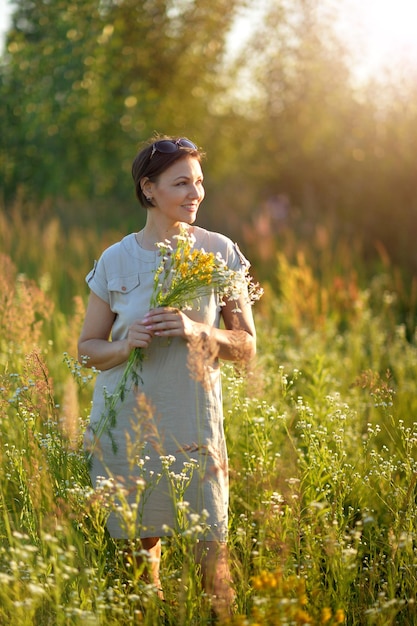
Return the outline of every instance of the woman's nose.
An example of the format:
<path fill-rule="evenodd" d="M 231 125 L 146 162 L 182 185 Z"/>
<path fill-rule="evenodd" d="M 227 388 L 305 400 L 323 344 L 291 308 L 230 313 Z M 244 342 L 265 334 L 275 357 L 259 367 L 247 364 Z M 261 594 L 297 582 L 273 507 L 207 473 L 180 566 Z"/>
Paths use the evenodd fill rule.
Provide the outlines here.
<path fill-rule="evenodd" d="M 203 195 L 203 192 L 199 185 L 195 184 L 192 184 L 190 190 L 189 195 L 193 198 L 201 198 L 199 197 Z"/>

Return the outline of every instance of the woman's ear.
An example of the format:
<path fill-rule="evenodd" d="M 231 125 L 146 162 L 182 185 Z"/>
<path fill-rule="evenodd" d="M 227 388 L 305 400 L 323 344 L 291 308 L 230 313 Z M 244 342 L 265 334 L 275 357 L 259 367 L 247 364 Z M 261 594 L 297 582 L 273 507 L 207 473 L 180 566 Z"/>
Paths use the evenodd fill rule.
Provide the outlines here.
<path fill-rule="evenodd" d="M 142 191 L 145 197 L 152 197 L 152 183 L 148 177 L 143 177 L 145 178 L 141 179 L 140 184 Z"/>

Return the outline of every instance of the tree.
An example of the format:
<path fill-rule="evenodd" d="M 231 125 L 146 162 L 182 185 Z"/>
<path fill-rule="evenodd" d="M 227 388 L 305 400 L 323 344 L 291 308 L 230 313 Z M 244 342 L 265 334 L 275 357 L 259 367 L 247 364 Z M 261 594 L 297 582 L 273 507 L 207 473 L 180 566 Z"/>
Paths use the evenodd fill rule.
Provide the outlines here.
<path fill-rule="evenodd" d="M 248 128 L 240 160 L 244 176 L 236 172 L 232 190 L 238 194 L 248 220 L 254 225 L 261 212 L 275 210 L 277 206 L 268 200 L 283 196 L 298 216 L 297 237 L 311 241 L 318 226 L 330 229 L 336 247 L 338 239 L 347 238 L 361 241 L 368 259 L 375 259 L 383 247 L 393 260 L 415 272 L 417 268 L 415 257 L 415 231 L 417 203 L 417 187 L 413 149 L 417 140 L 416 80 L 408 68 L 406 81 L 398 69 L 392 78 L 360 88 L 353 82 L 348 55 L 336 34 L 334 7 L 329 0 L 276 0 L 270 3 L 262 25 L 240 62 L 245 76 L 250 75 L 252 82 L 246 101 Z M 252 227 L 251 238 L 258 242 L 257 230 Z"/>
<path fill-rule="evenodd" d="M 2 125 L 9 129 L 3 140 L 3 152 L 0 183 L 8 202 L 20 187 L 33 198 L 56 198 L 81 199 L 103 197 L 132 198 L 128 175 L 137 145 L 156 130 L 182 134 L 189 133 L 199 142 L 212 135 L 210 103 L 224 89 L 219 77 L 226 37 L 239 0 L 107 0 L 76 0 L 70 4 L 62 0 L 18 0 L 1 72 L 0 94 L 7 105 Z"/>
<path fill-rule="evenodd" d="M 7 171 L 3 181 L 6 199 L 12 197 L 20 186 L 35 198 L 61 195 L 67 187 L 70 191 L 74 181 L 87 170 L 88 154 L 79 138 L 82 131 L 80 121 L 85 119 L 88 109 L 88 67 L 86 63 L 93 52 L 95 39 L 99 33 L 100 22 L 95 3 L 88 0 L 77 0 L 71 3 L 59 0 L 47 4 L 41 0 L 24 0 L 19 3 L 13 18 L 13 27 L 7 38 L 7 53 L 4 60 L 1 75 L 2 100 L 7 103 L 5 126 L 8 130 L 3 142 L 8 162 Z"/>

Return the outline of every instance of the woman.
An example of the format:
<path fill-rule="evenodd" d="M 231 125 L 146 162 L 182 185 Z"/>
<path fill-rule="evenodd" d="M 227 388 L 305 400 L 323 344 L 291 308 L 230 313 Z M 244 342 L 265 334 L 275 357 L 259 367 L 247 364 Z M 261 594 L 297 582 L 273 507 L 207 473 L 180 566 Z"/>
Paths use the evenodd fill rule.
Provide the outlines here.
<path fill-rule="evenodd" d="M 91 426 L 93 431 L 105 409 L 105 395 L 114 392 L 132 349 L 143 348 L 145 354 L 137 386 L 128 393 L 117 410 L 117 421 L 112 437 L 102 434 L 93 459 L 92 479 L 105 475 L 123 477 L 128 490 L 132 491 L 133 470 L 129 462 L 126 441 L 137 436 L 138 397 L 145 397 L 154 417 L 152 437 L 144 435 L 141 443 L 141 475 L 150 483 L 141 501 L 138 533 L 143 549 L 149 553 L 152 582 L 160 590 L 159 566 L 161 554 L 161 538 L 178 530 L 178 512 L 167 473 L 182 474 L 185 462 L 192 462 L 194 469 L 183 498 L 192 514 L 207 515 L 207 526 L 198 543 L 197 560 L 201 567 L 203 585 L 218 610 L 232 606 L 233 596 L 226 546 L 228 522 L 228 473 L 221 398 L 219 359 L 247 362 L 255 355 L 256 339 L 251 307 L 245 292 L 235 301 L 219 302 L 214 293 L 205 297 L 191 310 L 182 311 L 168 307 L 149 310 L 154 274 L 161 261 L 156 243 L 169 240 L 175 248 L 177 235 L 184 227 L 195 239 L 195 248 L 220 253 L 230 269 L 244 271 L 248 263 L 228 237 L 193 226 L 205 194 L 201 164 L 202 154 L 192 142 L 184 138 L 160 137 L 144 147 L 133 160 L 132 173 L 139 203 L 147 209 L 146 223 L 143 229 L 126 237 L 106 250 L 87 278 L 91 291 L 84 324 L 79 341 L 79 359 L 100 370 L 94 392 Z M 195 381 L 196 373 L 190 370 L 190 354 L 199 342 L 210 346 L 209 352 L 214 356 L 204 369 L 210 380 Z M 126 531 L 115 516 L 111 515 L 108 522 L 109 533 L 116 539 L 126 538 Z M 169 459 L 169 472 L 163 470 L 163 462 Z"/>

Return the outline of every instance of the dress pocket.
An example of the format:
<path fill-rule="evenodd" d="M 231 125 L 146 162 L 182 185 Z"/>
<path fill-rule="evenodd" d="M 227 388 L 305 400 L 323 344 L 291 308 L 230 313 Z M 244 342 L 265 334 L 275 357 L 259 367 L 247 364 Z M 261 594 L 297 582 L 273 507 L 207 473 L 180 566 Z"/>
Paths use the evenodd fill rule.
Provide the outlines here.
<path fill-rule="evenodd" d="M 136 273 L 123 276 L 119 276 L 109 279 L 108 286 L 109 291 L 124 294 L 130 293 L 134 289 L 140 285 L 140 279 L 138 273 Z"/>
<path fill-rule="evenodd" d="M 108 287 L 110 302 L 110 306 L 113 311 L 120 314 L 125 307 L 134 299 L 136 294 L 135 289 L 136 291 L 140 284 L 139 274 L 137 273 L 121 276 L 117 276 L 108 280 Z"/>

